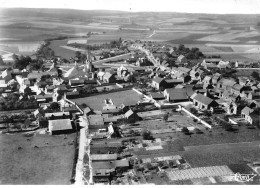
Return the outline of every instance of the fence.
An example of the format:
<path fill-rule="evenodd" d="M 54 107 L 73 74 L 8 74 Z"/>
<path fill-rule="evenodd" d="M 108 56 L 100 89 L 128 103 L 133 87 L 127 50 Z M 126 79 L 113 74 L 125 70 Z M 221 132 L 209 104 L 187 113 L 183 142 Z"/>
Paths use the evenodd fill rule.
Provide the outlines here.
<path fill-rule="evenodd" d="M 196 119 L 208 128 L 212 128 L 212 126 L 207 123 L 196 116 L 184 108 L 185 107 L 180 106 L 180 109 L 185 112 L 189 115 Z"/>

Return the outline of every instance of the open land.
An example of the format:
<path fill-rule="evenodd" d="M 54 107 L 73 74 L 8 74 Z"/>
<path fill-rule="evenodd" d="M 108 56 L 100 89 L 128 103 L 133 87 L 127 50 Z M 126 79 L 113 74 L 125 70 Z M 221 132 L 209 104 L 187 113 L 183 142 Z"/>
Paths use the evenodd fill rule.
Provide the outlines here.
<path fill-rule="evenodd" d="M 0 147 L 0 154 L 1 158 L 0 169 L 0 184 L 70 184 L 70 179 L 72 174 L 72 170 L 74 155 L 75 148 L 73 144 L 68 144 L 75 140 L 75 134 L 68 135 L 66 140 L 63 135 L 58 136 L 40 135 L 37 134 L 30 137 L 26 137 L 22 134 L 16 134 L 14 135 L 0 135 L 1 144 Z M 18 147 L 23 148 L 18 151 Z M 33 147 L 38 145 L 38 148 Z"/>
<path fill-rule="evenodd" d="M 137 102 L 141 100 L 140 97 L 142 95 L 138 95 L 135 91 L 131 90 L 128 90 L 124 91 L 120 91 L 107 94 L 102 94 L 89 97 L 74 99 L 71 100 L 79 105 L 84 103 L 88 105 L 91 108 L 97 110 L 102 110 L 105 103 L 104 102 L 105 99 L 111 99 L 114 104 L 114 105 L 119 106 L 122 104 L 129 105 L 129 104 L 132 105 L 136 104 Z"/>
<path fill-rule="evenodd" d="M 113 11 L 105 11 L 101 12 L 97 11 L 57 10 L 58 14 L 53 18 L 54 11 L 49 9 L 41 10 L 41 13 L 36 15 L 37 10 L 27 9 L 21 9 L 19 14 L 24 16 L 18 16 L 16 9 L 2 10 L 0 15 L 1 33 L 0 50 L 5 50 L 11 53 L 17 52 L 16 48 L 10 48 L 10 46 L 18 48 L 18 52 L 22 54 L 32 48 L 27 46 L 24 50 L 20 50 L 17 42 L 22 43 L 34 42 L 34 44 L 41 42 L 47 38 L 54 38 L 59 36 L 78 37 L 86 36 L 87 32 L 97 32 L 98 34 L 91 35 L 88 39 L 88 44 L 99 44 L 108 42 L 120 38 L 127 39 L 166 42 L 173 45 L 184 44 L 200 44 L 202 52 L 208 55 L 231 55 L 238 59 L 251 60 L 258 61 L 259 46 L 260 42 L 259 33 L 259 29 L 256 25 L 258 19 L 257 15 L 244 16 L 242 15 L 231 15 L 227 16 L 219 15 L 188 14 L 166 13 L 132 13 L 130 16 L 127 12 Z M 55 51 L 56 55 L 66 58 L 68 58 L 75 54 L 74 49 L 67 49 L 60 47 L 66 45 L 65 41 L 53 41 L 50 47 Z M 247 46 L 237 46 L 235 45 L 249 45 Z M 246 54 L 241 56 L 238 53 Z"/>

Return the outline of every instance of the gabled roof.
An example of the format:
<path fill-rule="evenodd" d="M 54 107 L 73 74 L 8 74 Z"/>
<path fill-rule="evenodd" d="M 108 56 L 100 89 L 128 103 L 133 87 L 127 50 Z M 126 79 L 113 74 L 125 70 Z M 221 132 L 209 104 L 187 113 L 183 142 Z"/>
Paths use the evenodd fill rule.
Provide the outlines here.
<path fill-rule="evenodd" d="M 184 67 L 178 67 L 178 70 L 182 72 L 187 73 L 190 71 L 191 71 L 191 69 Z"/>
<path fill-rule="evenodd" d="M 169 94 L 169 99 L 172 100 L 184 100 L 188 99 L 187 90 L 185 88 L 181 89 L 177 89 L 174 88 L 170 89 L 166 89 L 166 90 Z"/>
<path fill-rule="evenodd" d="M 153 99 L 163 99 L 164 98 L 163 94 L 155 92 L 153 92 L 151 93 L 150 94 Z"/>
<path fill-rule="evenodd" d="M 183 83 L 183 80 L 181 79 L 169 79 L 164 81 L 168 82 L 166 83 Z"/>
<path fill-rule="evenodd" d="M 164 82 L 164 78 L 157 77 L 153 78 L 152 82 L 153 81 L 160 84 L 163 80 Z"/>
<path fill-rule="evenodd" d="M 254 111 L 254 110 L 246 106 L 246 107 L 243 108 L 241 112 L 241 114 L 244 113 L 242 114 L 248 115 Z"/>
<path fill-rule="evenodd" d="M 91 159 L 97 161 L 112 160 L 116 160 L 118 156 L 116 155 L 118 154 L 92 154 L 91 157 Z"/>
<path fill-rule="evenodd" d="M 242 86 L 239 84 L 235 84 L 231 87 L 234 89 L 240 91 L 241 90 L 243 86 Z"/>
<path fill-rule="evenodd" d="M 109 72 L 106 72 L 103 77 L 103 79 L 108 79 L 112 77 L 114 75 Z"/>
<path fill-rule="evenodd" d="M 217 82 L 220 83 L 223 85 L 232 87 L 232 86 L 236 84 L 236 81 L 235 80 L 231 78 L 227 79 L 228 78 L 223 78 Z"/>
<path fill-rule="evenodd" d="M 210 98 L 198 93 L 194 98 L 194 100 L 196 100 L 201 103 L 205 105 L 208 105 L 214 101 L 215 100 L 211 99 Z"/>
<path fill-rule="evenodd" d="M 125 113 L 125 117 L 128 118 L 135 113 L 130 109 L 131 110 L 129 110 Z"/>

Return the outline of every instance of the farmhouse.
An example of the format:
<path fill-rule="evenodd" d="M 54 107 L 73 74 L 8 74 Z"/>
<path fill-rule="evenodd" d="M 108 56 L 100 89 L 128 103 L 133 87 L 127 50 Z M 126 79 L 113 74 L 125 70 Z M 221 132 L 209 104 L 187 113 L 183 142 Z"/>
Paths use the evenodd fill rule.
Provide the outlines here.
<path fill-rule="evenodd" d="M 155 100 L 161 100 L 165 99 L 164 95 L 160 93 L 155 92 L 151 92 L 153 93 L 150 93 L 150 97 Z"/>
<path fill-rule="evenodd" d="M 48 125 L 49 123 L 48 129 L 50 133 L 50 134 L 55 135 L 53 134 L 58 134 L 71 133 L 73 130 L 72 123 L 71 125 L 71 120 L 69 119 L 60 119 L 56 120 L 48 120 Z"/>
<path fill-rule="evenodd" d="M 163 79 L 165 78 L 156 77 L 154 79 L 153 77 L 152 83 L 152 87 L 158 90 L 162 90 L 166 88 L 167 82 Z"/>
<path fill-rule="evenodd" d="M 117 160 L 118 156 L 117 154 L 92 154 L 91 156 L 92 162 L 96 162 L 107 161 L 113 161 Z"/>
<path fill-rule="evenodd" d="M 95 169 L 115 169 L 128 170 L 129 168 L 129 161 L 127 160 L 116 160 L 114 161 L 98 162 L 93 162 L 92 165 L 94 168 Z"/>
<path fill-rule="evenodd" d="M 138 120 L 139 120 L 139 116 L 134 112 L 130 109 L 130 110 L 127 111 L 124 116 L 125 116 L 125 119 L 129 122 L 134 122 Z"/>
<path fill-rule="evenodd" d="M 106 83 L 112 83 L 116 81 L 115 74 L 111 74 L 110 72 L 106 72 L 103 76 L 103 82 Z"/>
<path fill-rule="evenodd" d="M 242 109 L 241 114 L 244 119 L 251 124 L 255 123 L 259 123 L 260 118 L 260 114 L 256 111 L 248 107 L 246 107 Z"/>
<path fill-rule="evenodd" d="M 201 94 L 197 94 L 193 99 L 193 104 L 201 110 L 209 110 L 213 111 L 216 106 L 217 108 L 218 104 L 215 100 L 211 99 L 208 97 Z"/>
<path fill-rule="evenodd" d="M 170 89 L 165 89 L 164 91 L 164 95 L 167 100 L 167 101 L 172 102 L 184 102 L 189 100 L 187 93 L 187 90 L 185 88 L 181 89 L 172 88 Z"/>
<path fill-rule="evenodd" d="M 55 112 L 53 113 L 45 113 L 45 115 L 44 115 L 46 119 L 50 120 L 61 119 L 69 119 L 70 117 L 70 113 L 68 112 Z"/>
<path fill-rule="evenodd" d="M 184 55 L 180 55 L 177 59 L 177 63 L 179 64 L 183 64 L 187 63 L 187 59 Z"/>

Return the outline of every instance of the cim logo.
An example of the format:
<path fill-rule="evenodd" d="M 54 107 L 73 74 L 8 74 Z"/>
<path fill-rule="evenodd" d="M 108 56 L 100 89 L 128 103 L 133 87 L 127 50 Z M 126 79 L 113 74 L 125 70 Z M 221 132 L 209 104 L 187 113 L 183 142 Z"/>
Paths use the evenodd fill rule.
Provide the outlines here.
<path fill-rule="evenodd" d="M 253 174 L 244 174 L 236 173 L 234 176 L 235 180 L 239 182 L 250 182 L 251 181 L 252 182 L 254 178 L 255 177 L 258 175 L 251 173 Z"/>

